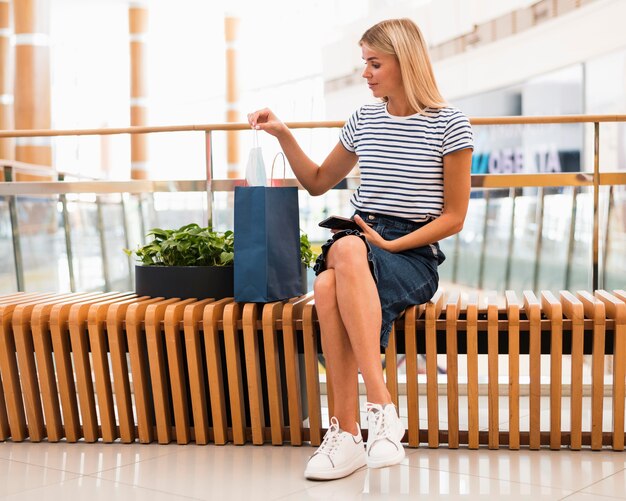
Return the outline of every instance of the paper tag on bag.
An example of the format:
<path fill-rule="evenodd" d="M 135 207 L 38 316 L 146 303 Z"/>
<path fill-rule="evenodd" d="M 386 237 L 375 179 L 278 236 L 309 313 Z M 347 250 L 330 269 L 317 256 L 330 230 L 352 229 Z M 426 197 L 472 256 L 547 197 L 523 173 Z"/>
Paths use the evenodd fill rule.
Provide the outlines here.
<path fill-rule="evenodd" d="M 245 177 L 248 184 L 248 186 L 267 186 L 267 181 L 266 172 L 263 159 L 262 150 L 258 143 L 257 131 L 254 131 L 254 146 L 250 151 L 247 164 Z"/>

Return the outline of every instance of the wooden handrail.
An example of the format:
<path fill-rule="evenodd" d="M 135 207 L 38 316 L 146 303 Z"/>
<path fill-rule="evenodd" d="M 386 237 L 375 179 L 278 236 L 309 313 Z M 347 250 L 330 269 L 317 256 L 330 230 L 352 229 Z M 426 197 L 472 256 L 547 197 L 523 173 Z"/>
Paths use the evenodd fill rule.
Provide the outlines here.
<path fill-rule="evenodd" d="M 158 133 L 163 132 L 214 131 L 227 131 L 250 130 L 250 125 L 246 123 L 218 123 L 211 124 L 172 125 L 166 126 L 143 126 L 88 129 L 53 129 L 23 130 L 10 130 L 0 131 L 0 138 L 33 137 L 66 136 L 99 135 L 130 134 Z M 626 122 L 626 115 L 565 115 L 561 116 L 514 116 L 492 117 L 475 117 L 469 119 L 473 125 L 553 124 L 576 123 L 587 123 Z M 308 128 L 338 128 L 343 126 L 346 121 L 310 121 L 306 122 L 286 122 L 286 125 L 293 129 Z"/>

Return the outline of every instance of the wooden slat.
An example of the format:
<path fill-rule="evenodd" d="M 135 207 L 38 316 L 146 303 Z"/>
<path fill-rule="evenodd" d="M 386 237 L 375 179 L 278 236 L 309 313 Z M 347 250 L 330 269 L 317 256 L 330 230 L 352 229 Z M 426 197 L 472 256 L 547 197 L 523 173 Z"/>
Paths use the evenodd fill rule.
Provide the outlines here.
<path fill-rule="evenodd" d="M 7 411 L 5 398 L 3 386 L 0 381 L 0 441 L 6 441 L 10 436 L 10 429 L 8 416 Z"/>
<path fill-rule="evenodd" d="M 63 420 L 61 416 L 60 393 L 57 383 L 57 372 L 53 358 L 53 349 L 50 325 L 50 318 L 53 307 L 59 304 L 71 305 L 98 296 L 100 293 L 82 293 L 72 295 L 70 299 L 53 302 L 45 302 L 37 304 L 33 310 L 31 318 L 31 328 L 35 353 L 44 414 L 47 438 L 48 442 L 59 442 L 64 436 Z"/>
<path fill-rule="evenodd" d="M 277 335 L 277 320 L 282 317 L 283 302 L 265 304 L 263 308 L 262 315 L 263 336 L 267 385 L 267 392 L 269 407 L 272 445 L 283 445 L 283 430 L 284 426 L 283 409 L 283 398 L 281 384 L 281 377 L 279 347 Z"/>
<path fill-rule="evenodd" d="M 241 309 L 239 303 L 228 303 L 224 311 L 223 321 L 224 337 L 224 343 L 226 355 L 227 371 L 231 412 L 233 443 L 237 445 L 243 445 L 246 440 L 245 432 L 246 422 L 245 407 L 243 387 L 243 379 L 241 370 L 239 338 L 237 326 L 237 322 L 241 317 Z"/>
<path fill-rule="evenodd" d="M 23 296 L 27 295 L 26 294 L 25 292 L 18 292 L 9 294 L 1 295 L 0 296 L 0 305 L 13 303 L 17 301 L 21 301 Z"/>
<path fill-rule="evenodd" d="M 12 440 L 17 442 L 22 441 L 28 436 L 22 389 L 20 383 L 19 373 L 16 356 L 15 341 L 11 325 L 13 313 L 16 307 L 21 304 L 36 303 L 52 296 L 51 294 L 25 294 L 11 303 L 0 304 L 0 370 L 6 406 L 7 419 Z M 5 414 L 3 410 L 0 414 Z"/>
<path fill-rule="evenodd" d="M 115 292 L 105 294 L 94 294 L 77 302 L 63 303 L 54 305 L 50 312 L 49 324 L 54 358 L 54 365 L 56 372 L 63 419 L 65 439 L 69 442 L 77 442 L 82 435 L 77 396 L 76 385 L 74 376 L 71 352 L 69 328 L 69 317 L 72 309 L 79 305 L 90 304 L 116 296 Z"/>
<path fill-rule="evenodd" d="M 168 386 L 166 359 L 166 349 L 164 345 L 164 336 L 162 326 L 167 308 L 179 302 L 179 298 L 172 298 L 161 302 L 149 305 L 145 313 L 145 335 L 151 382 L 158 444 L 169 444 L 172 440 L 171 396 Z"/>
<path fill-rule="evenodd" d="M 262 445 L 264 441 L 263 430 L 265 427 L 265 415 L 263 403 L 263 389 L 261 377 L 261 365 L 259 351 L 259 339 L 257 328 L 258 309 L 256 303 L 248 303 L 244 305 L 242 321 L 244 339 L 245 357 L 250 414 L 250 419 L 252 431 L 252 443 L 256 445 Z"/>
<path fill-rule="evenodd" d="M 520 395 L 519 384 L 519 354 L 520 350 L 519 335 L 520 320 L 519 315 L 519 302 L 516 295 L 513 291 L 505 291 L 508 325 L 508 333 L 509 351 L 508 355 L 509 371 L 509 449 L 516 450 L 520 448 L 520 418 L 519 399 Z"/>
<path fill-rule="evenodd" d="M 440 288 L 426 305 L 425 316 L 426 321 L 425 328 L 426 350 L 427 392 L 428 432 L 428 446 L 436 449 L 439 445 L 439 423 L 438 400 L 438 376 L 437 353 L 436 330 L 436 323 L 442 311 L 444 298 L 443 292 Z"/>
<path fill-rule="evenodd" d="M 583 304 L 586 317 L 593 320 L 592 368 L 591 411 L 591 450 L 600 450 L 602 447 L 602 426 L 603 414 L 604 380 L 605 336 L 605 304 L 586 291 L 578 291 L 577 296 Z"/>
<path fill-rule="evenodd" d="M 127 359 L 128 345 L 124 327 L 124 322 L 131 306 L 137 304 L 150 304 L 153 300 L 145 296 L 117 303 L 111 304 L 107 312 L 106 325 L 107 338 L 111 360 L 111 364 L 115 403 L 117 409 L 119 428 L 119 438 L 122 443 L 133 443 L 136 437 L 135 428 L 135 417 L 134 417 L 129 375 L 131 370 Z"/>
<path fill-rule="evenodd" d="M 95 400 L 95 396 L 90 359 L 90 349 L 87 331 L 87 322 L 90 308 L 95 304 L 106 304 L 131 297 L 124 294 L 114 294 L 107 297 L 102 296 L 95 301 L 89 301 L 75 304 L 70 308 L 68 322 L 76 387 L 79 399 L 79 408 L 81 416 L 83 437 L 86 442 L 96 442 L 100 436 Z"/>
<path fill-rule="evenodd" d="M 446 342 L 447 374 L 447 394 L 448 416 L 448 446 L 455 449 L 459 447 L 459 406 L 458 383 L 458 351 L 457 334 L 458 318 L 460 311 L 461 301 L 460 292 L 456 290 L 449 294 L 446 303 Z"/>
<path fill-rule="evenodd" d="M 146 301 L 130 305 L 127 311 L 125 321 L 130 364 L 132 376 L 137 424 L 137 433 L 140 443 L 151 443 L 154 438 L 154 408 L 150 383 L 150 374 L 146 336 L 144 328 L 144 319 L 148 308 L 157 305 L 171 302 L 158 297 Z"/>
<path fill-rule="evenodd" d="M 488 293 L 487 300 L 487 309 L 488 331 L 487 330 L 488 342 L 488 421 L 489 441 L 488 445 L 489 449 L 499 449 L 499 402 L 498 379 L 499 372 L 498 365 L 498 309 L 496 293 Z"/>
<path fill-rule="evenodd" d="M 479 299 L 477 293 L 471 292 L 468 298 L 466 308 L 467 338 L 467 366 L 468 430 L 468 449 L 477 449 L 479 446 L 479 421 L 478 390 L 478 339 L 477 335 L 478 309 Z"/>
<path fill-rule="evenodd" d="M 310 441 L 312 446 L 319 446 L 321 443 L 322 435 L 319 374 L 318 364 L 317 333 L 314 323 L 317 319 L 314 307 L 314 301 L 310 301 L 304 306 L 303 313 L 303 329 L 304 351 L 307 392 L 309 415 Z"/>
<path fill-rule="evenodd" d="M 398 378 L 397 367 L 397 357 L 396 334 L 395 322 L 394 322 L 390 333 L 388 345 L 385 350 L 385 366 L 386 384 L 392 400 L 399 412 Z"/>
<path fill-rule="evenodd" d="M 542 310 L 550 321 L 551 328 L 550 335 L 550 424 L 550 448 L 558 451 L 561 447 L 561 410 L 562 388 L 562 350 L 563 340 L 562 332 L 563 324 L 563 316 L 561 304 L 554 296 L 553 294 L 547 291 L 542 291 L 541 296 Z"/>
<path fill-rule="evenodd" d="M 180 328 L 185 308 L 195 303 L 196 299 L 187 299 L 177 303 L 169 305 L 166 309 L 164 319 L 165 341 L 172 403 L 176 433 L 176 442 L 181 445 L 187 444 L 191 439 L 191 435 L 188 402 L 188 384 L 182 342 L 182 335 Z"/>
<path fill-rule="evenodd" d="M 571 321 L 571 337 L 572 341 L 571 350 L 570 415 L 570 441 L 569 445 L 572 450 L 580 450 L 582 446 L 582 415 L 583 369 L 584 329 L 584 311 L 582 302 L 571 293 L 567 291 L 560 291 L 560 299 L 562 306 L 564 316 Z"/>
<path fill-rule="evenodd" d="M 307 295 L 296 299 L 287 303 L 283 309 L 283 332 L 285 363 L 285 374 L 288 398 L 289 420 L 290 441 L 292 445 L 302 445 L 302 423 L 303 419 L 302 406 L 300 375 L 301 368 L 299 362 L 299 356 L 297 348 L 297 336 L 301 334 L 296 329 L 296 319 L 301 319 L 304 306 L 313 299 L 313 293 L 308 293 Z"/>
<path fill-rule="evenodd" d="M 210 437 L 209 433 L 207 388 L 205 382 L 205 370 L 203 361 L 204 357 L 200 335 L 200 326 L 206 306 L 214 302 L 214 299 L 210 298 L 187 305 L 184 310 L 183 321 L 183 329 L 188 370 L 188 380 L 194 428 L 194 436 L 196 445 L 204 445 L 209 443 Z"/>
<path fill-rule="evenodd" d="M 524 291 L 524 307 L 529 323 L 529 363 L 530 381 L 529 385 L 530 435 L 530 449 L 539 449 L 541 445 L 540 438 L 540 410 L 541 386 L 541 306 L 533 291 Z"/>
<path fill-rule="evenodd" d="M 624 385 L 625 381 L 626 347 L 626 303 L 615 296 L 603 290 L 595 291 L 595 297 L 604 303 L 607 317 L 614 320 L 615 324 L 614 331 L 613 372 L 612 402 L 613 412 L 612 416 L 613 450 L 624 451 L 624 446 L 625 390 Z"/>
<path fill-rule="evenodd" d="M 22 395 L 24 399 L 26 418 L 29 438 L 31 442 L 39 442 L 46 437 L 40 387 L 38 382 L 31 325 L 32 312 L 39 302 L 32 302 L 17 305 L 13 313 L 11 325 L 15 344 Z M 68 293 L 49 298 L 42 303 L 46 304 L 71 297 Z"/>
<path fill-rule="evenodd" d="M 129 304 L 137 300 L 135 297 L 114 303 L 94 304 L 88 309 L 88 331 L 95 382 L 95 386 L 100 418 L 102 440 L 106 443 L 113 443 L 119 436 L 115 415 L 115 406 L 113 398 L 112 379 L 109 369 L 109 359 L 108 354 L 110 333 L 107 329 L 106 321 L 109 309 L 114 305 Z"/>
<path fill-rule="evenodd" d="M 407 398 L 408 430 L 408 443 L 409 447 L 418 447 L 420 441 L 419 432 L 420 430 L 419 415 L 418 381 L 417 360 L 416 323 L 418 312 L 417 306 L 411 306 L 405 310 L 405 334 L 406 374 Z"/>
<path fill-rule="evenodd" d="M 206 363 L 214 440 L 215 445 L 225 445 L 228 439 L 227 431 L 226 388 L 224 379 L 221 354 L 226 350 L 226 325 L 235 323 L 238 312 L 233 310 L 238 307 L 232 298 L 224 298 L 206 306 L 203 315 L 203 330 L 205 342 Z M 224 318 L 224 343 L 220 342 L 221 333 L 218 328 L 219 322 Z M 238 414 L 240 422 L 245 426 L 245 417 Z M 233 437 L 236 429 L 240 433 L 244 433 L 240 427 L 233 427 Z M 197 397 L 192 395 L 194 407 L 199 404 L 193 399 Z M 226 313 L 226 306 L 231 305 L 230 309 Z M 229 375 L 228 383 L 230 388 L 231 380 Z M 239 386 L 240 396 L 242 393 L 241 385 Z M 243 444 L 244 438 L 239 438 Z"/>
<path fill-rule="evenodd" d="M 61 303 L 53 306 L 50 312 L 50 334 L 54 358 L 54 366 L 57 376 L 59 393 L 62 413 L 64 432 L 67 442 L 77 442 L 82 435 L 76 393 L 76 388 L 73 374 L 68 326 L 68 319 L 70 311 L 77 303 Z"/>

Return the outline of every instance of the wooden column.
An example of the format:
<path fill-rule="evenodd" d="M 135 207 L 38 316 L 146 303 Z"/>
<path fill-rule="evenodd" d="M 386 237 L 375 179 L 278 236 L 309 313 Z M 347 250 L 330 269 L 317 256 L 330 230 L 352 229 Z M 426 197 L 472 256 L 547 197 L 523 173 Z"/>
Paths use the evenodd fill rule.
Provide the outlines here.
<path fill-rule="evenodd" d="M 10 14 L 11 5 L 9 0 L 0 0 L 0 130 L 9 130 L 14 128 L 13 111 L 13 104 L 14 100 L 13 91 L 13 53 L 11 48 L 10 37 L 12 33 L 11 26 Z M 0 159 L 14 160 L 15 156 L 15 141 L 11 138 L 0 139 Z M 3 180 L 3 173 L 0 168 L 0 181 Z"/>
<path fill-rule="evenodd" d="M 131 126 L 140 126 L 147 125 L 147 113 L 146 98 L 147 94 L 146 37 L 148 26 L 148 11 L 145 3 L 130 1 L 129 6 L 129 24 L 131 79 L 131 97 L 130 106 Z M 131 138 L 131 179 L 146 179 L 148 175 L 147 163 L 148 159 L 147 135 L 133 134 Z"/>
<path fill-rule="evenodd" d="M 21 0 L 14 3 L 15 58 L 16 68 L 14 92 L 15 129 L 49 129 L 51 125 L 50 86 L 49 0 Z M 16 160 L 24 162 L 52 166 L 51 138 L 34 138 L 17 138 L 16 143 Z M 34 176 L 23 175 L 17 176 L 18 180 L 31 180 Z"/>
<path fill-rule="evenodd" d="M 226 63 L 226 104 L 227 108 L 226 119 L 227 122 L 239 122 L 239 116 L 238 103 L 239 101 L 239 91 L 237 79 L 237 55 L 236 46 L 237 32 L 239 24 L 239 19 L 230 15 L 226 15 L 225 20 Z M 227 172 L 228 178 L 239 178 L 239 139 L 238 132 L 230 130 L 227 134 Z"/>

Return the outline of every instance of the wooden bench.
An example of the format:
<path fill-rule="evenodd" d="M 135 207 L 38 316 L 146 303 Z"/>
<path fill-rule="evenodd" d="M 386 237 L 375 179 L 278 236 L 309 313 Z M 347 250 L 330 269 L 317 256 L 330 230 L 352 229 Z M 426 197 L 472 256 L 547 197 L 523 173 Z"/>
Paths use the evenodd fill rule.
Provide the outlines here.
<path fill-rule="evenodd" d="M 132 293 L 83 293 L 67 294 L 21 293 L 0 296 L 0 440 L 120 442 L 222 444 L 228 443 L 319 444 L 324 434 L 318 358 L 321 349 L 313 293 L 283 302 L 264 304 L 239 304 L 230 299 L 201 301 L 139 297 Z M 520 296 L 507 291 L 505 304 L 498 304 L 495 296 L 471 294 L 463 300 L 458 292 L 438 292 L 428 304 L 409 307 L 396 322 L 385 354 L 387 383 L 394 402 L 399 403 L 398 354 L 405 354 L 408 427 L 405 439 L 410 447 L 461 446 L 517 449 L 521 447 L 580 448 L 624 450 L 624 387 L 626 359 L 626 291 L 554 294 L 525 292 Z M 499 430 L 500 385 L 498 355 L 508 355 L 508 431 Z M 478 355 L 487 354 L 488 430 L 480 431 Z M 437 354 L 445 354 L 447 363 L 447 429 L 440 429 Z M 549 354 L 549 428 L 541 429 L 541 354 Z M 583 367 L 585 354 L 591 356 L 591 426 L 583 430 Z M 571 417 L 564 427 L 562 416 L 562 355 L 571 354 L 571 376 L 568 382 Z M 529 358 L 529 396 L 520 394 L 520 357 Z M 603 401 L 607 390 L 612 400 L 612 429 L 603 429 Z M 520 431 L 520 401 L 528 398 L 530 422 L 528 431 Z M 612 355 L 612 387 L 605 389 L 605 355 Z M 425 396 L 428 427 L 421 429 L 418 395 Z M 467 409 L 459 406 L 459 380 L 466 389 Z M 426 383 L 418 378 L 418 358 L 425 358 Z M 467 370 L 459 375 L 459 357 L 466 354 Z M 466 430 L 460 426 L 460 416 L 467 418 Z"/>

